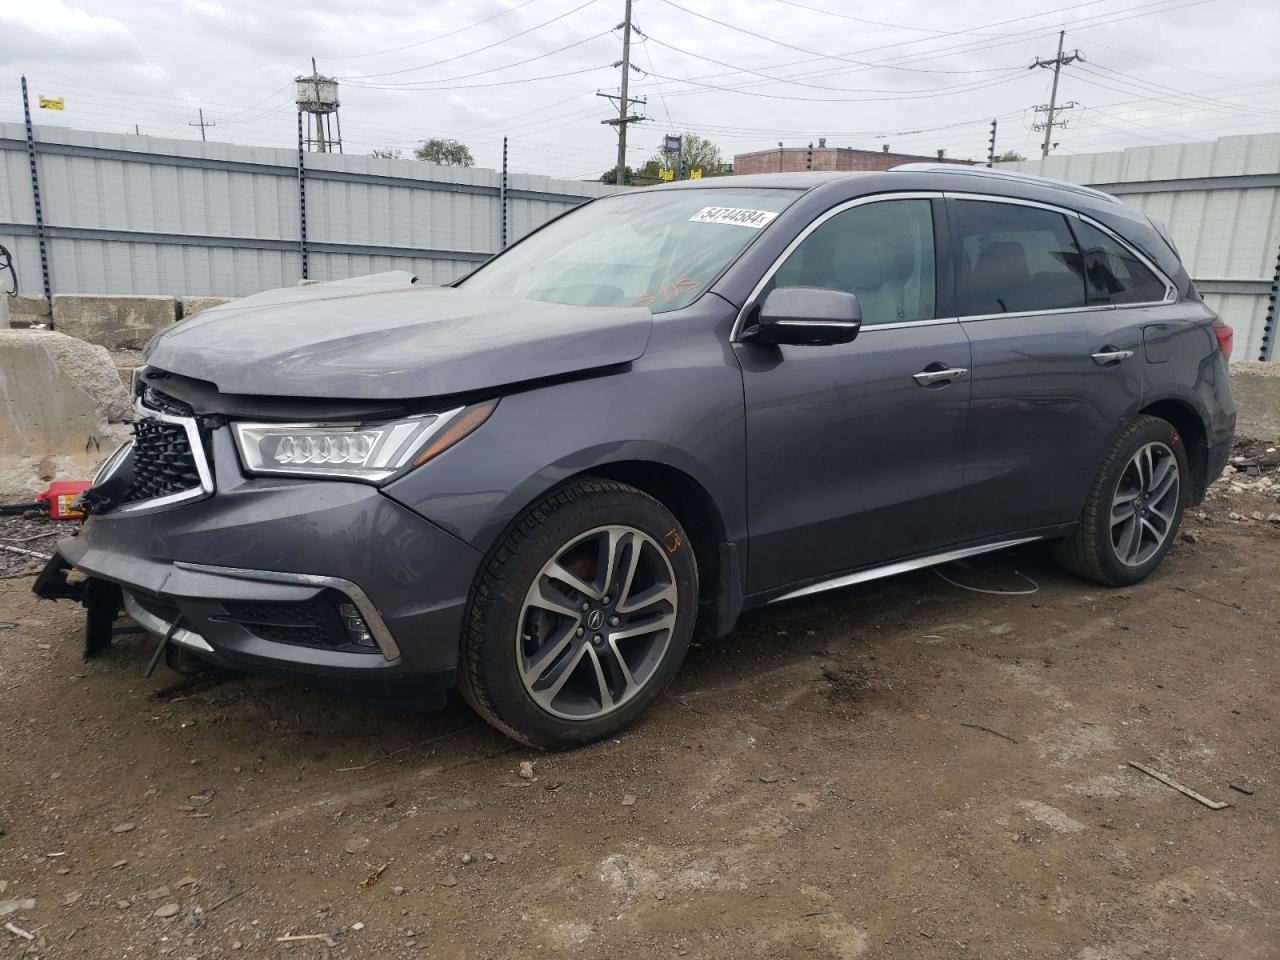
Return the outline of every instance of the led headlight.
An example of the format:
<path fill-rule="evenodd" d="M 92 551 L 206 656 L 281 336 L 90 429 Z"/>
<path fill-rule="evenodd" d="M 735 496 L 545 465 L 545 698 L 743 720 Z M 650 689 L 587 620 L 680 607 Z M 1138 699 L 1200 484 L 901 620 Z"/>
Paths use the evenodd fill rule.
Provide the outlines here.
<path fill-rule="evenodd" d="M 376 483 L 382 482 L 441 453 L 482 424 L 496 406 L 496 400 L 449 411 L 375 423 L 318 423 L 284 424 L 240 422 L 233 424 L 235 438 L 245 470 L 250 473 L 356 479 Z"/>

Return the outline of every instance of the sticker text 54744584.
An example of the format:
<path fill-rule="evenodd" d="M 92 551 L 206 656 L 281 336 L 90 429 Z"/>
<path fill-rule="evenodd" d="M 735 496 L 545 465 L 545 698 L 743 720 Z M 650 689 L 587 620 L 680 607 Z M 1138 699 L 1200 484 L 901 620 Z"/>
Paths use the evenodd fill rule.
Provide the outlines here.
<path fill-rule="evenodd" d="M 703 208 L 688 219 L 692 222 L 729 224 L 756 229 L 762 229 L 777 216 L 776 212 L 738 208 L 709 206 Z"/>

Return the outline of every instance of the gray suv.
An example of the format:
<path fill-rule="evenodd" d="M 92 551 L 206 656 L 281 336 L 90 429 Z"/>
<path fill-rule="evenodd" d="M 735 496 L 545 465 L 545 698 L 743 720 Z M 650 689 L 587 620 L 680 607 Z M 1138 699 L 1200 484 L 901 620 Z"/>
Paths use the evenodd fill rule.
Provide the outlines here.
<path fill-rule="evenodd" d="M 1226 463 L 1235 419 L 1226 370 L 1232 332 L 1204 305 L 1161 227 L 1105 194 L 1061 182 L 954 166 L 913 165 L 879 173 L 743 176 L 629 191 L 574 208 L 447 288 L 427 288 L 398 273 L 254 295 L 183 322 L 152 341 L 135 379 L 136 436 L 104 465 L 85 501 L 93 514 L 38 579 L 37 593 L 85 601 L 89 653 L 108 643 L 119 608 L 163 639 L 156 653 L 343 688 L 393 702 L 438 703 L 454 684 L 482 716 L 513 738 L 545 748 L 585 743 L 615 732 L 650 708 L 679 668 L 695 629 L 725 635 L 743 610 L 1031 541 L 1052 541 L 1068 570 L 1108 586 L 1146 578 L 1173 544 L 1184 506 L 1198 501 Z"/>

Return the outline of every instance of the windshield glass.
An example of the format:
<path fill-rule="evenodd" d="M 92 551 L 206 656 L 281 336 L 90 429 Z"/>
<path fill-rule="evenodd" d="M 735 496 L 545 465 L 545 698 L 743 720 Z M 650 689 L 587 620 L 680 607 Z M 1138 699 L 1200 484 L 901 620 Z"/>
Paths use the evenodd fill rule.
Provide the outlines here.
<path fill-rule="evenodd" d="M 458 285 L 478 291 L 564 304 L 613 306 L 644 305 L 657 314 L 687 305 L 799 194 L 799 190 L 711 188 L 620 194 L 589 203 L 543 228 L 484 266 Z"/>

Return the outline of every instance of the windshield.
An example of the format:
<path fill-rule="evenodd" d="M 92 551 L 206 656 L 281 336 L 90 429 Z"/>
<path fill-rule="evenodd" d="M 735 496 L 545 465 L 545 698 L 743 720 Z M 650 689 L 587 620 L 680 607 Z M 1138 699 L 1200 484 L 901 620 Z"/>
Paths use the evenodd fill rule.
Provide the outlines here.
<path fill-rule="evenodd" d="M 800 192 L 795 190 L 713 188 L 620 194 L 589 203 L 543 228 L 478 270 L 458 284 L 472 290 L 563 304 L 613 306 L 643 305 L 658 313 L 680 308 L 695 298 Z"/>

